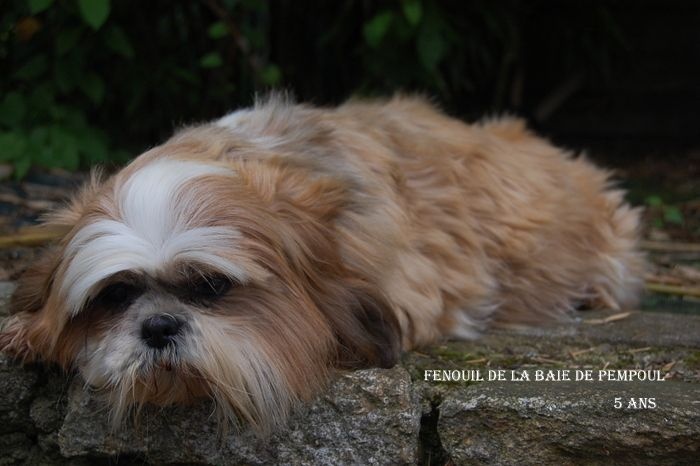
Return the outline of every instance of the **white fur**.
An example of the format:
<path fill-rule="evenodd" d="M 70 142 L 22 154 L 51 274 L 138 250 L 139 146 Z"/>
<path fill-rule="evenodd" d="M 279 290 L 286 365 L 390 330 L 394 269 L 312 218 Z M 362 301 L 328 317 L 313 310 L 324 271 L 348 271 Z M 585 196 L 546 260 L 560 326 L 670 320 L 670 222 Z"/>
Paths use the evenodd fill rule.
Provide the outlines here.
<path fill-rule="evenodd" d="M 455 323 L 449 333 L 452 337 L 463 340 L 474 340 L 478 338 L 486 327 L 490 317 L 498 308 L 498 304 L 485 304 L 479 307 L 466 310 L 459 310 L 454 313 Z"/>
<path fill-rule="evenodd" d="M 119 219 L 101 219 L 81 229 L 67 246 L 66 256 L 71 258 L 60 290 L 66 297 L 70 316 L 76 315 L 93 293 L 95 286 L 104 279 L 120 271 L 135 270 L 151 274 L 163 269 L 175 260 L 185 260 L 203 263 L 217 268 L 222 272 L 241 282 L 246 281 L 246 274 L 241 267 L 222 258 L 221 252 L 235 247 L 241 233 L 230 227 L 196 227 L 188 224 L 194 212 L 200 209 L 195 197 L 182 188 L 189 181 L 204 175 L 231 175 L 230 171 L 224 168 L 186 161 L 174 160 L 161 160 L 146 166 L 124 182 L 115 184 L 115 197 L 118 203 Z"/>
<path fill-rule="evenodd" d="M 232 112 L 221 118 L 217 120 L 215 124 L 218 126 L 227 128 L 234 129 L 238 128 L 242 122 L 246 120 L 247 116 L 248 118 L 252 112 L 250 109 L 243 109 Z"/>
<path fill-rule="evenodd" d="M 137 333 L 132 329 L 133 323 L 126 319 L 122 319 L 118 325 L 111 329 L 111 334 L 117 338 L 106 338 L 98 340 L 91 338 L 87 339 L 84 347 L 77 359 L 78 366 L 85 381 L 91 385 L 99 388 L 118 385 L 125 373 L 137 370 L 142 361 L 141 355 L 144 346 Z"/>
<path fill-rule="evenodd" d="M 263 134 L 263 131 L 266 126 L 267 121 L 264 117 L 261 121 L 260 115 L 255 115 L 254 111 L 249 110 L 239 110 L 231 113 L 221 118 L 215 122 L 216 126 L 227 128 L 240 135 L 240 137 L 255 146 L 271 150 L 288 142 L 290 138 L 281 137 L 277 135 Z"/>

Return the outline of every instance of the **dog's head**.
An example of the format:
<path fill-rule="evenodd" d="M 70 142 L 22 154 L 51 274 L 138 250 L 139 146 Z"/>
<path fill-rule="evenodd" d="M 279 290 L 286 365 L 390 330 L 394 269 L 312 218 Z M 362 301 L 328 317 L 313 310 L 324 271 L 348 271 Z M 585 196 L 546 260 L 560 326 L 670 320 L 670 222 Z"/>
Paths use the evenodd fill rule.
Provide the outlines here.
<path fill-rule="evenodd" d="M 69 207 L 53 216 L 48 224 L 66 229 L 67 234 L 24 274 L 13 297 L 11 313 L 0 336 L 0 349 L 21 359 L 56 362 L 67 369 L 77 369 L 89 385 L 109 391 L 116 423 L 133 407 L 148 402 L 159 404 L 186 403 L 205 396 L 213 399 L 224 422 L 242 420 L 263 432 L 283 421 L 296 402 L 310 398 L 323 384 L 331 367 L 391 366 L 399 352 L 399 329 L 393 313 L 381 292 L 359 272 L 348 269 L 338 251 L 333 223 L 347 199 L 346 187 L 337 181 L 310 175 L 306 169 L 272 158 L 264 162 L 221 161 L 219 155 L 207 156 L 204 150 L 172 145 L 154 149 L 109 179 L 93 181 Z"/>

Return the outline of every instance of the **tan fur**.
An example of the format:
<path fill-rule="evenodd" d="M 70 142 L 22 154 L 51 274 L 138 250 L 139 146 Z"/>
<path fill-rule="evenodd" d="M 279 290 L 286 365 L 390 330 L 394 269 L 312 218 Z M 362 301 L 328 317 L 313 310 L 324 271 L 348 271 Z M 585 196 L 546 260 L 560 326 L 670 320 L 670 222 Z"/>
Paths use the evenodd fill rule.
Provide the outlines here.
<path fill-rule="evenodd" d="M 65 248 L 81 229 L 102 218 L 120 219 L 113 196 L 137 171 L 162 158 L 200 161 L 234 170 L 235 177 L 213 175 L 191 180 L 187 190 L 195 201 L 185 212 L 192 226 L 234 226 L 242 236 L 235 249 L 221 254 L 249 271 L 252 280 L 202 315 L 192 317 L 193 352 L 200 351 L 196 365 L 156 366 L 143 375 L 134 366 L 115 380 L 104 380 L 103 387 L 112 390 L 117 418 L 133 403 L 184 403 L 203 396 L 213 396 L 224 419 L 241 418 L 263 431 L 282 422 L 290 409 L 322 388 L 330 367 L 392 366 L 400 351 L 432 343 L 447 336 L 472 337 L 488 325 L 535 324 L 566 316 L 579 305 L 619 308 L 635 304 L 645 263 L 636 249 L 640 214 L 623 202 L 623 193 L 613 188 L 607 173 L 531 134 L 520 120 L 504 119 L 469 125 L 448 117 L 420 99 L 399 97 L 383 102 L 350 102 L 333 110 L 299 106 L 273 98 L 240 117 L 229 127 L 211 124 L 185 129 L 161 146 L 146 152 L 117 175 L 103 181 L 98 175 L 67 209 L 53 215 L 49 225 L 71 228 L 42 263 L 27 271 L 14 298 L 13 315 L 0 338 L 0 347 L 23 358 L 55 361 L 70 369 L 79 357 L 81 338 L 99 342 L 119 325 L 118 318 L 95 314 L 69 320 L 57 290 L 66 270 Z M 173 264 L 163 274 L 148 278 L 155 283 L 175 283 L 180 265 Z"/>

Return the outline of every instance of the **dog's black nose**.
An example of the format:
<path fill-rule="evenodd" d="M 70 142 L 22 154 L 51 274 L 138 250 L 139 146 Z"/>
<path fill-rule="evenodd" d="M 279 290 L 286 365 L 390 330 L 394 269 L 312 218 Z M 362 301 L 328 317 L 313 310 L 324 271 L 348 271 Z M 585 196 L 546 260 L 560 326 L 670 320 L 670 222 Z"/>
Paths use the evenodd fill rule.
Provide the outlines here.
<path fill-rule="evenodd" d="M 148 317 L 142 324 L 141 335 L 146 344 L 153 348 L 161 349 L 174 342 L 173 338 L 179 331 L 182 325 L 179 321 L 170 315 L 163 314 Z"/>

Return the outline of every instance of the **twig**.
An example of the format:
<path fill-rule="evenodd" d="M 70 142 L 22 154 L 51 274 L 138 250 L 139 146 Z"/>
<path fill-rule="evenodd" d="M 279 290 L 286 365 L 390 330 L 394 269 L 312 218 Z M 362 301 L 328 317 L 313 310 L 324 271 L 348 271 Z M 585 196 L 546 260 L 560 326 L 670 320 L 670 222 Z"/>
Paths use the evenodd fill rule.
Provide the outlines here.
<path fill-rule="evenodd" d="M 41 246 L 60 237 L 60 233 L 59 232 L 47 230 L 48 231 L 34 231 L 12 235 L 0 236 L 0 248 L 19 247 L 32 247 Z"/>
<path fill-rule="evenodd" d="M 661 370 L 663 372 L 668 372 L 674 367 L 677 362 L 678 361 L 671 361 L 662 367 Z"/>
<path fill-rule="evenodd" d="M 464 363 L 467 364 L 476 364 L 485 362 L 489 359 L 485 358 L 480 358 L 478 359 L 474 359 L 465 361 Z"/>
<path fill-rule="evenodd" d="M 646 283 L 646 288 L 650 291 L 658 293 L 682 296 L 700 297 L 700 287 L 688 287 L 668 285 L 659 283 L 650 283 Z"/>
<path fill-rule="evenodd" d="M 649 251 L 668 252 L 700 252 L 700 244 L 694 243 L 680 243 L 661 241 L 654 241 L 646 240 L 640 242 L 641 248 Z"/>
<path fill-rule="evenodd" d="M 581 355 L 595 350 L 595 347 L 591 347 L 591 348 L 575 351 L 569 352 L 569 353 L 573 360 L 574 359 Z"/>
<path fill-rule="evenodd" d="M 217 16 L 224 24 L 227 30 L 232 37 L 236 46 L 246 60 L 248 61 L 249 65 L 254 72 L 259 73 L 262 68 L 261 61 L 251 53 L 249 44 L 246 38 L 241 33 L 236 23 L 225 7 L 216 0 L 204 0 L 205 5 L 211 10 L 213 14 Z"/>
<path fill-rule="evenodd" d="M 542 363 L 553 364 L 564 364 L 564 362 L 547 358 L 539 357 L 532 357 L 531 360 Z"/>
<path fill-rule="evenodd" d="M 591 319 L 584 320 L 585 324 L 596 325 L 605 324 L 611 322 L 624 319 L 630 316 L 633 312 L 625 312 L 621 313 L 614 314 L 605 318 Z"/>
<path fill-rule="evenodd" d="M 684 281 L 678 277 L 667 275 L 662 275 L 648 274 L 645 278 L 647 283 L 657 283 L 667 285 L 683 285 Z"/>
<path fill-rule="evenodd" d="M 534 116 L 536 121 L 543 122 L 549 118 L 559 107 L 582 87 L 585 78 L 580 74 L 574 74 L 567 79 L 546 96 L 534 110 Z"/>

